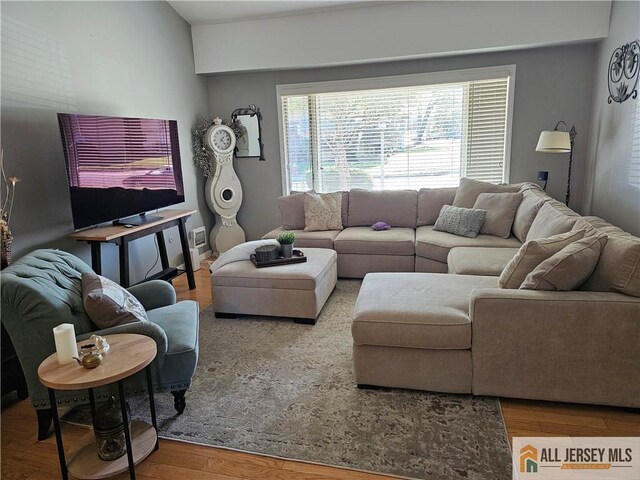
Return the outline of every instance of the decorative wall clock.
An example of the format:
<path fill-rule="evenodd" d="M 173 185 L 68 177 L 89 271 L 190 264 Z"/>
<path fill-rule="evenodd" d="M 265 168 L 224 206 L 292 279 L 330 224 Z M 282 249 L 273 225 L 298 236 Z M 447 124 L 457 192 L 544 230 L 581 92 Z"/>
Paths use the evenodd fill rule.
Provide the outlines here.
<path fill-rule="evenodd" d="M 213 124 L 206 132 L 204 136 L 204 142 L 213 155 L 216 163 L 215 174 L 207 179 L 205 186 L 205 198 L 210 209 L 220 217 L 210 235 L 210 244 L 213 251 L 222 253 L 239 244 L 244 243 L 246 239 L 244 231 L 237 221 L 236 217 L 242 203 L 243 194 L 241 184 L 233 167 L 233 153 L 236 143 L 236 136 L 231 128 L 223 124 L 221 118 L 215 118 Z"/>

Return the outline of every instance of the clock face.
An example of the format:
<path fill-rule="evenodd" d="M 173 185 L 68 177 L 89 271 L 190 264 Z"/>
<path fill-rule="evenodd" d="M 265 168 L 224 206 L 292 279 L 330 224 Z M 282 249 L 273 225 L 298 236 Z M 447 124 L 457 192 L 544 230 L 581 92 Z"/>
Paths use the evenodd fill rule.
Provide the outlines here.
<path fill-rule="evenodd" d="M 221 129 L 217 129 L 214 133 L 212 140 L 213 146 L 222 151 L 227 150 L 231 146 L 232 140 L 231 136 L 228 131 Z"/>

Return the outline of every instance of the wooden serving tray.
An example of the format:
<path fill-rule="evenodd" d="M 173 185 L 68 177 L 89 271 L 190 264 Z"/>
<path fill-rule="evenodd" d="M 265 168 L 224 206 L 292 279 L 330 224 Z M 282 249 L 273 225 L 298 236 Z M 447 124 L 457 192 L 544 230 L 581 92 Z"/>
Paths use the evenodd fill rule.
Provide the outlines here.
<path fill-rule="evenodd" d="M 255 254 L 251 254 L 250 258 L 253 264 L 258 268 L 262 268 L 282 265 L 299 263 L 303 263 L 307 262 L 307 258 L 302 251 L 298 250 L 293 250 L 293 256 L 290 258 L 279 257 L 278 259 L 261 262 L 257 262 Z"/>

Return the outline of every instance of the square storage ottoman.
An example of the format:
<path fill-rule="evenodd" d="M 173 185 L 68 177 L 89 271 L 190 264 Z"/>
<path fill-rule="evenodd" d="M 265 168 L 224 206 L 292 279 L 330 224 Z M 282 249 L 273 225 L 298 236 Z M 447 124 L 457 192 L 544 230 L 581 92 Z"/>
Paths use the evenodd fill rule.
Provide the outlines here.
<path fill-rule="evenodd" d="M 216 314 L 239 314 L 290 317 L 295 318 L 297 323 L 305 323 L 314 324 L 327 299 L 335 287 L 337 280 L 337 253 L 332 249 L 306 248 L 302 250 L 307 257 L 307 262 L 257 269 L 249 259 L 227 264 L 212 273 L 211 278 L 213 307 Z"/>

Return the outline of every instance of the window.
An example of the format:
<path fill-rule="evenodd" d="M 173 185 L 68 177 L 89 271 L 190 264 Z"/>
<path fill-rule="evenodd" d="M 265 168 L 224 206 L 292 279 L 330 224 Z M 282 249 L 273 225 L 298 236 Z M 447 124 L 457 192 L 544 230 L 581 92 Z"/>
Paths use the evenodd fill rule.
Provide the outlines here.
<path fill-rule="evenodd" d="M 515 67 L 509 66 L 372 79 L 278 86 L 284 191 L 313 189 L 323 192 L 361 188 L 378 190 L 457 186 L 462 176 L 494 183 L 508 182 L 510 113 Z"/>

